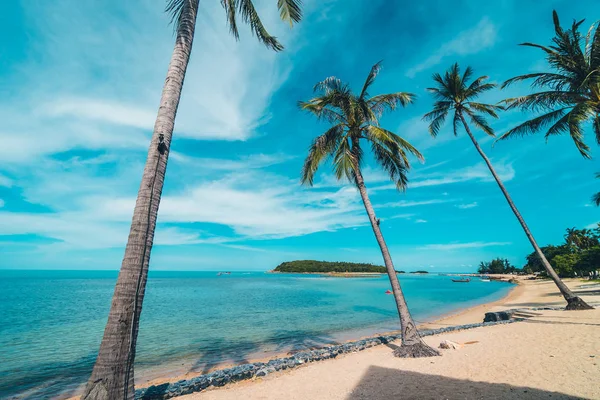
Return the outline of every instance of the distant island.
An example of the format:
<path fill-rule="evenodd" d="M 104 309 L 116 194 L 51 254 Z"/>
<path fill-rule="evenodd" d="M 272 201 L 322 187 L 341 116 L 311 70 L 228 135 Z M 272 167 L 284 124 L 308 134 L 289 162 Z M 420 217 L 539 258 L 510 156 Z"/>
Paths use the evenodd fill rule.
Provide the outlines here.
<path fill-rule="evenodd" d="M 270 272 L 281 273 L 318 273 L 341 274 L 383 274 L 387 272 L 386 267 L 366 263 L 332 262 L 309 260 L 297 260 L 295 261 L 283 262 Z M 403 273 L 403 271 L 395 271 L 398 273 Z"/>
<path fill-rule="evenodd" d="M 416 274 L 427 274 L 430 272 L 422 270 L 417 270 L 419 271 L 411 271 L 411 273 Z"/>

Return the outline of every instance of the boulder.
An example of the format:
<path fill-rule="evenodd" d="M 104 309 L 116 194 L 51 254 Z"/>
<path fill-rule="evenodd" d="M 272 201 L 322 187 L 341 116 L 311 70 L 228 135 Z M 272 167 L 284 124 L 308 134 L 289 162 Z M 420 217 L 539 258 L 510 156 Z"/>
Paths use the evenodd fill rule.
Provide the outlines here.
<path fill-rule="evenodd" d="M 513 312 L 514 311 L 503 311 L 499 312 L 491 312 L 485 313 L 484 321 L 482 322 L 493 322 L 509 320 L 512 318 Z"/>

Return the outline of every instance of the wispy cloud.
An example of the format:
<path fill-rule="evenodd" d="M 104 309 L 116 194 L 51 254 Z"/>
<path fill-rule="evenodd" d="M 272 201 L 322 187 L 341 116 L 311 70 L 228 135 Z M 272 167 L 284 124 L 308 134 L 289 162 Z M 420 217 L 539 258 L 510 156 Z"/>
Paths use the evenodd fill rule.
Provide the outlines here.
<path fill-rule="evenodd" d="M 502 246 L 511 245 L 511 242 L 469 242 L 467 243 L 459 243 L 437 244 L 430 244 L 417 248 L 420 250 L 432 250 L 447 251 L 463 249 L 472 248 L 478 248 L 498 246 Z"/>
<path fill-rule="evenodd" d="M 454 56 L 463 56 L 477 53 L 480 51 L 493 46 L 496 40 L 497 34 L 497 28 L 488 17 L 483 17 L 475 27 L 458 33 L 455 38 L 439 46 L 437 51 L 436 51 L 422 62 L 412 67 L 406 72 L 406 76 L 410 78 L 415 78 L 416 74 L 437 65 L 445 59 Z"/>
<path fill-rule="evenodd" d="M 429 221 L 422 219 L 419 219 L 415 220 L 415 223 L 426 223 Z"/>
<path fill-rule="evenodd" d="M 471 202 L 473 203 L 468 203 L 456 205 L 457 208 L 462 209 L 468 209 L 473 208 L 478 206 L 478 203 L 476 202 Z"/>

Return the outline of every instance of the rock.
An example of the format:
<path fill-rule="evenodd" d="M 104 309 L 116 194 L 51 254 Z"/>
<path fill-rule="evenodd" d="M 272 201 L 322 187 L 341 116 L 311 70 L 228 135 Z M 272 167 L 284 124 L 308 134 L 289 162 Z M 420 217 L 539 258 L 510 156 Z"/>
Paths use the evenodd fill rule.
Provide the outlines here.
<path fill-rule="evenodd" d="M 510 320 L 512 317 L 513 313 L 512 309 L 507 311 L 497 312 L 489 312 L 485 314 L 484 321 L 482 322 L 493 322 Z"/>
<path fill-rule="evenodd" d="M 458 349 L 462 347 L 462 345 L 458 343 L 448 340 L 444 340 L 440 343 L 439 348 L 444 349 Z"/>

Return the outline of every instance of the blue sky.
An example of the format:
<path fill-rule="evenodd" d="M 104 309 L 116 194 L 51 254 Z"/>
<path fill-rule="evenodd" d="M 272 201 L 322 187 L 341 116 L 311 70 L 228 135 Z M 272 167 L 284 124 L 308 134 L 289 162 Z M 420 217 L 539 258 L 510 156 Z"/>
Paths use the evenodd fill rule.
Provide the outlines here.
<path fill-rule="evenodd" d="M 373 163 L 365 168 L 365 178 L 397 269 L 427 269 L 433 272 L 473 270 L 480 261 L 504 256 L 520 267 L 532 248 L 470 141 L 464 134 L 454 137 L 447 125 L 437 139 L 430 138 L 421 117 L 433 104 L 426 91 L 433 72 L 442 72 L 456 61 L 499 83 L 515 75 L 545 68 L 540 52 L 517 46 L 523 40 L 546 44 L 552 35 L 551 9 L 557 9 L 564 24 L 586 17 L 585 29 L 600 16 L 598 1 L 396 1 L 305 0 L 305 20 L 293 29 L 279 21 L 274 1 L 256 1 L 266 26 L 287 46 L 279 55 L 262 47 L 244 30 L 239 43 L 228 34 L 224 14 L 217 0 L 201 2 L 195 41 L 176 124 L 150 268 L 159 270 L 267 270 L 288 259 L 311 259 L 381 263 L 381 257 L 356 189 L 334 181 L 328 165 L 323 166 L 313 189 L 299 186 L 299 171 L 311 139 L 327 128 L 296 109 L 296 101 L 310 99 L 314 83 L 333 74 L 359 88 L 371 66 L 383 58 L 385 66 L 371 92 L 409 91 L 419 95 L 416 104 L 383 117 L 382 125 L 412 141 L 427 157 L 423 165 L 415 160 L 407 192 L 399 194 Z M 157 0 L 85 2 L 71 0 L 2 2 L 0 9 L 0 92 L 0 158 L 0 268 L 39 269 L 119 269 L 131 216 L 173 41 L 169 18 L 162 13 L 163 2 Z M 566 227 L 586 227 L 600 220 L 600 211 L 588 201 L 600 186 L 593 173 L 600 170 L 597 160 L 583 160 L 567 137 L 556 137 L 546 143 L 541 135 L 494 144 L 476 132 L 541 245 L 559 242 Z M 526 117 L 518 112 L 509 112 L 492 124 L 501 133 Z M 489 102 L 527 92 L 526 85 L 487 95 Z M 588 141 L 599 154 L 588 128 Z"/>

